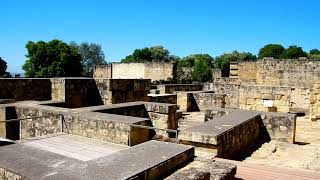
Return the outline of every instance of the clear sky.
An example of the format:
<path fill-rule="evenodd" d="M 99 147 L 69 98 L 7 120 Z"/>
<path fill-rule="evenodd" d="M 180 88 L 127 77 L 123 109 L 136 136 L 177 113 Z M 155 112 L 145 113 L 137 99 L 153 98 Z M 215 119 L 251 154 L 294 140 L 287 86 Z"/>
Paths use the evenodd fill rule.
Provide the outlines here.
<path fill-rule="evenodd" d="M 320 48 L 320 0 L 314 0 L 27 0 L 1 0 L 0 5 L 0 56 L 7 61 L 9 72 L 23 72 L 21 67 L 25 60 L 26 49 L 25 45 L 29 40 L 34 41 L 42 40 L 47 41 L 57 38 L 66 42 L 75 41 L 79 43 L 84 41 L 100 43 L 106 56 L 107 61 L 118 61 L 136 49 L 156 45 L 164 45 L 173 55 L 184 56 L 194 53 L 208 53 L 214 56 L 234 50 L 251 52 L 256 54 L 263 45 L 270 43 L 280 43 L 286 46 L 293 44 L 301 46 L 308 51 L 313 48 Z"/>

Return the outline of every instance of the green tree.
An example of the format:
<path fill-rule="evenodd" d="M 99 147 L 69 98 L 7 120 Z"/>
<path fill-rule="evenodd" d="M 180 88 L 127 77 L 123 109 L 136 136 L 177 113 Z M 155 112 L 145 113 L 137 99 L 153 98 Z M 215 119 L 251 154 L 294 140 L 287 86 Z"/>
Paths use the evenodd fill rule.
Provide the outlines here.
<path fill-rule="evenodd" d="M 193 54 L 195 55 L 190 55 L 185 57 L 178 61 L 177 70 L 178 82 L 181 83 L 189 83 L 193 81 L 201 82 L 205 82 L 210 80 L 212 79 L 211 68 L 213 68 L 214 63 L 214 58 L 207 54 Z"/>
<path fill-rule="evenodd" d="M 83 75 L 88 77 L 92 77 L 94 67 L 98 65 L 106 64 L 105 57 L 104 52 L 103 54 L 102 48 L 100 44 L 83 42 L 79 46 L 77 43 L 73 42 L 71 42 L 70 45 L 71 47 L 76 49 L 77 53 L 81 55 L 81 64 L 83 67 Z"/>
<path fill-rule="evenodd" d="M 290 59 L 292 59 L 302 57 L 307 57 L 307 53 L 303 51 L 302 47 L 298 47 L 298 46 L 293 45 L 291 46 L 290 46 L 286 49 L 285 50 L 281 56 L 281 58 Z"/>
<path fill-rule="evenodd" d="M 148 47 L 141 49 L 137 49 L 131 54 L 133 55 L 129 55 L 125 58 L 120 61 L 126 63 L 133 62 L 175 62 L 180 58 L 176 57 L 178 56 L 170 55 L 170 52 L 162 46 L 155 46 L 148 48 Z"/>
<path fill-rule="evenodd" d="M 192 72 L 191 76 L 193 81 L 200 82 L 207 82 L 211 80 L 212 78 L 212 73 L 211 69 L 209 65 L 206 61 L 202 60 L 196 60 Z"/>
<path fill-rule="evenodd" d="M 68 44 L 56 39 L 48 42 L 41 41 L 35 42 L 29 41 L 26 46 L 28 52 L 26 56 L 27 60 L 23 66 L 23 70 L 25 70 L 26 77 L 77 77 L 82 76 L 81 56 L 77 52 L 74 48 L 70 47 Z"/>
<path fill-rule="evenodd" d="M 283 53 L 284 53 L 285 49 L 282 45 L 278 44 L 269 44 L 260 49 L 259 54 L 260 55 L 258 55 L 260 59 L 264 58 L 265 57 L 269 57 L 280 58 Z"/>
<path fill-rule="evenodd" d="M 5 60 L 3 60 L 0 56 L 0 77 L 4 76 L 7 72 L 6 73 L 7 68 L 7 64 Z"/>
<path fill-rule="evenodd" d="M 258 58 L 256 56 L 251 53 L 247 52 L 242 52 L 234 51 L 231 53 L 225 53 L 215 58 L 215 68 L 217 68 L 221 69 L 222 75 L 224 77 L 229 77 L 230 62 L 237 62 L 250 61 L 254 61 Z"/>
<path fill-rule="evenodd" d="M 313 59 L 320 60 L 320 50 L 316 49 L 312 49 L 312 51 L 311 49 L 308 55 L 308 58 L 311 59 Z"/>

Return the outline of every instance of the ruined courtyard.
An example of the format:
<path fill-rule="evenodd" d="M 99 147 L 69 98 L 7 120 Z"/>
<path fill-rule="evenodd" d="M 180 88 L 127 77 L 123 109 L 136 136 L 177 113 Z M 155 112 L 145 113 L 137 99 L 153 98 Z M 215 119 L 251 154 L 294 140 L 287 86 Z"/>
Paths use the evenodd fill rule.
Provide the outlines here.
<path fill-rule="evenodd" d="M 93 78 L 12 78 L 0 79 L 0 179 L 192 179 L 196 180 L 205 179 L 270 179 L 278 178 L 309 179 L 320 179 L 320 61 L 301 59 L 280 60 L 267 58 L 252 62 L 231 63 L 230 68 L 230 78 L 222 77 L 218 70 L 214 70 L 212 80 L 206 83 L 190 84 L 180 84 L 172 83 L 176 72 L 174 65 L 170 63 L 116 63 L 109 65 L 96 67 Z"/>

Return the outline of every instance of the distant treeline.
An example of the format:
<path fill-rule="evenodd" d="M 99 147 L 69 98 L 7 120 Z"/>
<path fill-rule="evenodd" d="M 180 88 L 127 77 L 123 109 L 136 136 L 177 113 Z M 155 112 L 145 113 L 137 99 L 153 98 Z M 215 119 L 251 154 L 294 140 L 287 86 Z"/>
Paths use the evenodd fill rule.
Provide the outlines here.
<path fill-rule="evenodd" d="M 222 69 L 222 76 L 229 77 L 229 63 L 232 61 L 253 61 L 259 58 L 270 57 L 288 59 L 292 59 L 302 57 L 307 57 L 311 59 L 320 59 L 320 51 L 316 49 L 306 52 L 300 47 L 293 45 L 286 48 L 279 44 L 268 44 L 261 48 L 257 56 L 249 52 L 241 52 L 235 51 L 214 57 L 208 54 L 193 54 L 183 57 L 179 57 L 175 55 L 171 54 L 169 50 L 162 46 L 147 47 L 134 50 L 133 53 L 125 57 L 121 62 L 171 62 L 177 64 L 178 76 L 178 83 L 203 82 L 210 80 L 212 77 L 211 73 L 213 68 Z M 89 43 L 85 42 L 78 44 L 74 42 L 66 43 L 60 40 L 55 39 L 48 42 L 41 41 L 35 42 L 30 41 L 26 44 L 27 52 L 26 56 L 27 58 L 22 68 L 25 72 L 25 77 L 78 77 L 82 76 L 87 77 L 92 77 L 94 67 L 98 65 L 102 65 L 107 63 L 104 53 L 100 44 L 96 43 Z M 0 57 L 0 77 L 9 77 L 11 76 L 7 69 L 7 62 Z M 191 73 L 184 73 L 187 71 Z"/>

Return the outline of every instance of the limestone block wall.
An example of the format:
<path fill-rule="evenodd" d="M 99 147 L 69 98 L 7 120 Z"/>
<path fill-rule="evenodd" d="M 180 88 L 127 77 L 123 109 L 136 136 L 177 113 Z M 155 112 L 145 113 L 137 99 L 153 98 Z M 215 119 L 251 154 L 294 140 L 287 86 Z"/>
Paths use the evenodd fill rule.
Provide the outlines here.
<path fill-rule="evenodd" d="M 284 87 L 262 86 L 240 86 L 239 91 L 239 108 L 242 109 L 248 110 L 263 111 L 269 111 L 274 107 L 275 109 L 271 111 L 282 112 L 289 112 L 290 110 L 290 101 L 291 87 Z M 267 101 L 272 101 L 271 105 L 266 105 Z"/>
<path fill-rule="evenodd" d="M 64 132 L 71 134 L 87 137 L 118 144 L 129 145 L 129 141 L 133 145 L 141 143 L 147 141 L 151 139 L 151 131 L 147 129 L 137 128 L 132 127 L 131 132 L 130 131 L 130 123 L 124 123 L 126 122 L 111 120 L 117 117 L 117 115 L 108 115 L 110 118 L 106 117 L 101 116 L 101 117 L 92 115 L 95 113 L 90 113 L 92 117 L 85 115 L 78 114 L 68 115 L 64 115 Z M 140 122 L 134 123 L 139 125 L 150 126 L 150 120 L 146 119 L 141 119 Z M 134 116 L 130 118 L 135 119 Z"/>
<path fill-rule="evenodd" d="M 194 101 L 192 107 L 197 106 L 198 110 L 203 111 L 204 111 L 211 108 L 217 107 L 224 108 L 226 103 L 225 102 L 225 98 L 226 96 L 221 94 L 217 94 L 213 92 L 199 92 L 195 93 L 191 93 L 193 94 L 193 99 Z"/>
<path fill-rule="evenodd" d="M 237 68 L 238 66 L 238 78 L 245 81 L 250 80 L 256 80 L 257 76 L 257 65 L 256 61 L 251 61 L 247 62 L 244 62 L 238 63 Z"/>
<path fill-rule="evenodd" d="M 261 130 L 262 134 L 266 129 L 268 136 L 269 134 L 270 139 L 272 139 L 285 142 L 294 143 L 295 141 L 296 120 L 296 114 L 282 113 L 261 112 L 261 117 L 263 124 L 263 126 L 261 126 Z"/>
<path fill-rule="evenodd" d="M 273 60 L 269 59 L 265 59 L 257 62 L 258 72 L 257 77 L 257 81 L 259 84 L 274 85 L 286 85 L 300 87 L 309 87 L 319 80 L 320 76 L 320 61 L 314 60 L 289 59 Z"/>
<path fill-rule="evenodd" d="M 174 79 L 176 76 L 176 67 L 174 64 L 170 63 L 161 63 L 154 62 L 150 63 L 113 63 L 112 65 L 108 65 L 98 66 L 94 69 L 94 73 L 93 77 L 96 78 L 103 78 L 124 79 L 150 79 L 153 81 L 161 81 L 161 80 L 165 81 Z"/>
<path fill-rule="evenodd" d="M 57 101 L 64 101 L 65 103 L 65 107 L 74 108 L 86 106 L 90 106 L 99 105 L 103 104 L 97 87 L 95 83 L 95 80 L 91 78 L 53 78 L 52 80 L 51 78 L 52 86 L 52 100 Z"/>
<path fill-rule="evenodd" d="M 217 94 L 226 95 L 225 98 L 225 108 L 239 108 L 239 89 L 240 85 L 239 84 L 235 84 L 223 83 L 213 82 L 215 83 L 208 83 L 204 84 L 203 90 L 206 91 L 212 91 Z"/>
<path fill-rule="evenodd" d="M 63 117 L 58 114 L 60 113 L 50 111 L 42 110 L 40 110 L 35 108 L 27 107 L 29 108 L 21 107 L 16 107 L 17 118 L 20 119 L 29 118 L 33 117 L 48 116 L 49 117 L 36 118 L 20 121 L 20 139 L 24 139 L 34 137 L 53 134 L 59 133 L 63 131 L 62 126 L 62 121 Z"/>
<path fill-rule="evenodd" d="M 312 88 L 311 87 L 310 94 L 310 102 L 311 120 L 315 121 L 320 119 L 320 84 L 318 81 L 317 84 L 316 82 Z"/>
<path fill-rule="evenodd" d="M 151 94 L 147 95 L 150 97 L 150 102 L 166 103 L 173 104 L 177 104 L 177 95 L 175 94 Z"/>
<path fill-rule="evenodd" d="M 160 94 L 171 94 L 175 92 L 176 91 L 201 91 L 203 89 L 203 85 L 201 84 L 162 84 L 157 86 L 157 89 L 160 90 Z"/>
<path fill-rule="evenodd" d="M 145 79 L 145 67 L 144 63 L 113 63 L 112 66 L 112 78 L 115 79 Z"/>
<path fill-rule="evenodd" d="M 144 79 L 150 79 L 153 81 L 158 81 L 165 80 L 163 81 L 173 80 L 176 76 L 176 68 L 174 64 L 170 63 L 146 63 L 144 69 Z"/>
<path fill-rule="evenodd" d="M 9 170 L 4 168 L 0 167 L 0 179 L 3 180 L 31 180 L 28 178 L 23 176 Z"/>
<path fill-rule="evenodd" d="M 93 78 L 105 78 L 109 79 L 112 78 L 112 66 L 113 65 L 110 64 L 106 65 L 96 66 L 94 69 Z"/>
<path fill-rule="evenodd" d="M 220 157 L 227 158 L 231 158 L 238 155 L 238 153 L 240 153 L 253 142 L 259 138 L 260 130 L 260 118 L 261 117 L 257 116 L 251 119 L 250 119 L 245 122 L 240 124 L 235 128 L 231 130 L 221 134 L 216 137 L 218 143 L 217 148 L 217 156 Z"/>
<path fill-rule="evenodd" d="M 51 98 L 51 84 L 50 79 L 40 78 L 0 78 L 0 99 L 13 99 L 17 101 L 26 100 L 50 100 Z"/>

